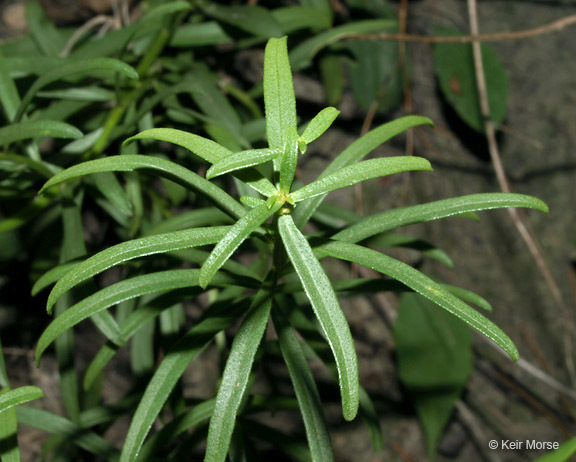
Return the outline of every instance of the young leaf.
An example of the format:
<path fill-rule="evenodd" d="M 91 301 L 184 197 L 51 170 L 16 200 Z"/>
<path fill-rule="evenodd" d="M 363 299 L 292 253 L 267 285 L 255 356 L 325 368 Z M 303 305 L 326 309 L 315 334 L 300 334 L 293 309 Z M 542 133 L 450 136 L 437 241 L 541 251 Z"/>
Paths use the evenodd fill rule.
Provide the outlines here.
<path fill-rule="evenodd" d="M 282 194 L 287 195 L 290 191 L 296 172 L 298 157 L 298 135 L 296 127 L 288 127 L 286 135 L 284 148 L 280 162 L 280 172 L 279 189 Z"/>
<path fill-rule="evenodd" d="M 280 154 L 281 150 L 267 149 L 253 149 L 239 152 L 227 157 L 223 158 L 215 163 L 206 173 L 206 178 L 209 179 L 237 170 L 259 165 L 272 160 Z"/>
<path fill-rule="evenodd" d="M 153 139 L 168 142 L 185 148 L 212 164 L 235 155 L 232 151 L 211 140 L 189 133 L 180 130 L 163 128 L 146 130 L 126 140 L 124 144 L 141 139 Z M 257 191 L 266 196 L 270 196 L 274 194 L 276 189 L 269 181 L 256 171 L 248 172 L 240 172 L 235 173 L 236 176 Z"/>
<path fill-rule="evenodd" d="M 317 317 L 335 358 L 337 364 L 342 401 L 343 415 L 346 420 L 352 420 L 357 414 L 359 403 L 359 390 L 357 357 L 349 327 L 327 275 L 313 253 L 307 240 L 295 225 L 290 215 L 282 215 L 278 221 L 278 228 L 285 248 Z"/>
<path fill-rule="evenodd" d="M 58 298 L 80 283 L 111 267 L 135 258 L 192 247 L 213 244 L 219 241 L 228 231 L 231 227 L 207 227 L 180 231 L 131 240 L 111 247 L 87 259 L 75 267 L 73 271 L 67 272 L 57 283 L 50 294 L 47 303 L 47 309 L 49 313 Z"/>
<path fill-rule="evenodd" d="M 219 188 L 190 170 L 168 160 L 142 155 L 118 155 L 85 162 L 69 168 L 51 178 L 41 189 L 40 193 L 53 186 L 68 180 L 96 173 L 120 171 L 149 170 L 160 176 L 171 180 L 185 187 L 191 188 L 204 195 L 233 217 L 239 217 L 243 215 L 245 210 L 235 199 Z"/>
<path fill-rule="evenodd" d="M 363 181 L 387 175 L 413 170 L 432 170 L 430 163 L 424 158 L 409 156 L 394 157 L 373 159 L 356 163 L 347 167 L 344 167 L 330 175 L 317 180 L 298 190 L 292 193 L 292 197 L 295 202 L 299 202 L 305 200 L 339 189 L 344 188 Z"/>
<path fill-rule="evenodd" d="M 14 406 L 28 402 L 37 399 L 42 398 L 44 395 L 43 391 L 39 388 L 34 386 L 23 386 L 0 394 L 0 413 L 1 413 Z"/>
<path fill-rule="evenodd" d="M 340 111 L 332 107 L 328 107 L 319 112 L 309 123 L 300 137 L 305 141 L 306 144 L 310 144 L 318 138 L 329 128 L 340 113 Z"/>
<path fill-rule="evenodd" d="M 500 208 L 515 207 L 532 208 L 547 213 L 548 209 L 545 203 L 535 197 L 512 193 L 482 193 L 447 199 L 424 204 L 390 210 L 366 218 L 334 235 L 333 239 L 351 242 L 359 242 L 369 237 L 400 227 L 412 224 L 430 221 L 470 212 Z"/>
<path fill-rule="evenodd" d="M 104 70 L 119 73 L 131 79 L 138 79 L 138 73 L 130 66 L 121 61 L 110 58 L 98 58 L 96 59 L 89 59 L 70 61 L 54 68 L 45 73 L 35 81 L 27 92 L 22 100 L 15 117 L 15 121 L 19 121 L 22 117 L 27 106 L 32 100 L 37 92 L 51 83 L 73 75 L 86 74 L 90 75 L 92 73 Z"/>
<path fill-rule="evenodd" d="M 171 349 L 161 363 L 148 384 L 132 420 L 129 430 L 123 445 L 120 462 L 131 462 L 136 460 L 145 438 L 173 389 L 176 383 L 189 365 L 213 338 L 217 333 L 226 328 L 236 320 L 238 315 L 247 309 L 245 303 L 234 304 L 226 303 L 218 307 L 213 307 L 206 312 L 202 320 L 188 331 Z"/>
<path fill-rule="evenodd" d="M 287 50 L 287 37 L 277 39 L 270 39 L 266 45 L 264 63 L 264 98 L 266 118 L 266 133 L 269 146 L 273 149 L 283 149 L 285 144 L 285 138 L 287 127 L 297 127 L 296 112 L 296 107 L 292 77 Z"/>
<path fill-rule="evenodd" d="M 235 336 L 223 374 L 208 432 L 205 460 L 207 462 L 225 462 L 239 408 L 247 388 L 248 381 L 256 353 L 261 341 L 269 318 L 272 302 L 271 294 L 263 288 L 255 297 L 251 307 Z"/>
<path fill-rule="evenodd" d="M 200 285 L 205 288 L 208 284 L 214 275 L 230 257 L 246 238 L 279 209 L 283 205 L 277 202 L 274 207 L 270 208 L 264 203 L 250 210 L 231 227 L 224 237 L 221 238 L 202 267 L 200 277 Z"/>
<path fill-rule="evenodd" d="M 323 411 L 321 400 L 311 371 L 295 331 L 281 312 L 276 308 L 271 312 L 277 334 L 282 355 L 286 363 L 302 415 L 305 426 L 307 438 L 313 460 L 330 462 L 334 459 L 330 437 Z"/>
<path fill-rule="evenodd" d="M 80 138 L 84 135 L 75 127 L 66 123 L 52 120 L 36 120 L 32 121 L 27 121 L 16 123 L 0 128 L 0 146 L 27 139 L 52 137 L 53 138 L 76 139 Z"/>
<path fill-rule="evenodd" d="M 486 318 L 433 280 L 406 264 L 373 250 L 354 244 L 337 241 L 332 241 L 315 249 L 322 254 L 357 263 L 387 275 L 396 279 L 459 318 L 489 338 L 497 344 L 515 361 L 519 358 L 518 351 L 513 343 L 505 333 L 491 321 Z"/>

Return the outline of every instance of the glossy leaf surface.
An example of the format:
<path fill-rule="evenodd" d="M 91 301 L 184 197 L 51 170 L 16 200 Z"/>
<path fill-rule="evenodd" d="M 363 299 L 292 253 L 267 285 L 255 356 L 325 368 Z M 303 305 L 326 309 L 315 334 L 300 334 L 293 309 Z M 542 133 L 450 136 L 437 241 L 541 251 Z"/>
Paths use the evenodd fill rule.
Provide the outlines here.
<path fill-rule="evenodd" d="M 518 350 L 508 336 L 496 325 L 427 276 L 408 265 L 378 252 L 358 245 L 335 241 L 333 241 L 316 248 L 320 253 L 362 265 L 387 275 L 401 282 L 462 320 L 486 336 L 497 344 L 515 361 L 519 358 Z"/>
<path fill-rule="evenodd" d="M 54 287 L 48 299 L 47 308 L 49 312 L 57 299 L 73 287 L 111 267 L 130 260 L 158 253 L 164 253 L 196 246 L 202 246 L 217 243 L 228 231 L 230 227 L 209 227 L 181 231 L 165 234 L 156 235 L 129 241 L 111 247 L 87 259 L 63 276 Z"/>
<path fill-rule="evenodd" d="M 347 321 L 341 309 L 329 279 L 314 254 L 307 240 L 297 228 L 289 214 L 279 217 L 278 228 L 288 255 L 291 261 L 331 348 L 337 364 L 342 401 L 343 415 L 346 420 L 352 420 L 357 414 L 359 403 L 358 364 L 354 344 Z"/>

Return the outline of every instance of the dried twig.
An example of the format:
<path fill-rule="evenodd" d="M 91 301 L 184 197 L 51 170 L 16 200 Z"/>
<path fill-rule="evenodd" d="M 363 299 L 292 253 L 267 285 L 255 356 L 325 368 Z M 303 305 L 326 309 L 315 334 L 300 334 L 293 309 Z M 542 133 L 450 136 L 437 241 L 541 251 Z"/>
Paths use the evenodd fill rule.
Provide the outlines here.
<path fill-rule="evenodd" d="M 68 56 L 72 50 L 75 44 L 87 33 L 92 29 L 103 24 L 110 24 L 113 20 L 109 17 L 105 15 L 99 15 L 92 18 L 81 26 L 75 31 L 67 42 L 65 47 L 60 54 L 60 57 L 64 58 Z"/>
<path fill-rule="evenodd" d="M 569 26 L 576 24 L 576 15 L 570 15 L 545 25 L 534 28 L 519 31 L 484 34 L 473 33 L 467 36 L 431 36 L 401 33 L 395 34 L 384 33 L 356 35 L 352 37 L 348 37 L 347 40 L 364 40 L 368 39 L 377 40 L 386 40 L 404 42 L 435 43 L 469 43 L 493 41 L 515 40 L 528 38 L 559 31 Z"/>
<path fill-rule="evenodd" d="M 518 209 L 510 208 L 508 212 L 514 224 L 535 260 L 544 279 L 550 290 L 557 305 L 561 307 L 565 317 L 564 333 L 565 362 L 573 384 L 576 383 L 576 373 L 572 356 L 570 334 L 571 322 L 567 307 L 538 246 L 522 216 L 518 213 Z M 473 41 L 472 44 L 475 73 L 481 112 L 484 122 L 484 126 L 487 138 L 490 155 L 500 189 L 504 192 L 511 192 L 501 160 L 494 123 L 492 122 L 488 100 L 486 82 L 481 50 L 481 45 L 479 41 Z M 474 38 L 479 36 L 476 0 L 468 0 L 468 8 L 471 34 Z M 576 22 L 576 16 L 573 16 L 574 22 Z"/>

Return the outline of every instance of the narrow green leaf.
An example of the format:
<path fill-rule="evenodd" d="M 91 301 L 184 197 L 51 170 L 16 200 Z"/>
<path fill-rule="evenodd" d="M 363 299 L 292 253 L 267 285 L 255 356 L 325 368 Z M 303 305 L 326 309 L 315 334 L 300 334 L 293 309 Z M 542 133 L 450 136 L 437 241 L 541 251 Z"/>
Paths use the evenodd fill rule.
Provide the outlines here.
<path fill-rule="evenodd" d="M 119 171 L 150 170 L 160 176 L 171 180 L 185 187 L 191 188 L 204 195 L 233 217 L 243 216 L 245 210 L 235 199 L 219 188 L 190 170 L 168 160 L 142 155 L 118 155 L 81 163 L 69 168 L 51 178 L 41 189 L 40 193 L 53 186 L 68 180 L 96 173 Z"/>
<path fill-rule="evenodd" d="M 334 27 L 326 31 L 316 35 L 312 38 L 305 41 L 291 51 L 290 56 L 290 60 L 294 70 L 300 70 L 310 65 L 311 61 L 322 49 L 351 36 L 381 32 L 395 26 L 397 22 L 390 20 L 365 20 L 363 21 L 357 21 L 340 26 Z"/>
<path fill-rule="evenodd" d="M 240 198 L 240 202 L 247 206 L 251 208 L 254 208 L 267 202 L 257 198 L 250 196 L 241 196 Z"/>
<path fill-rule="evenodd" d="M 219 225 L 232 223 L 230 217 L 220 210 L 214 207 L 205 207 L 178 214 L 163 220 L 149 229 L 145 230 L 145 235 L 151 235 L 171 232 L 191 228 L 195 228 L 210 225 Z"/>
<path fill-rule="evenodd" d="M 245 394 L 254 359 L 264 333 L 270 313 L 272 303 L 272 299 L 269 292 L 263 289 L 255 297 L 249 312 L 236 333 L 222 377 L 222 381 L 216 397 L 216 402 L 209 428 L 205 458 L 205 462 L 225 462 L 239 408 Z"/>
<path fill-rule="evenodd" d="M 338 55 L 332 54 L 327 54 L 319 58 L 319 70 L 325 94 L 327 105 L 336 106 L 340 104 L 344 91 L 344 86 L 345 86 L 341 59 Z"/>
<path fill-rule="evenodd" d="M 58 168 L 52 166 L 48 167 L 44 162 L 37 161 L 27 157 L 15 154 L 0 154 L 0 160 L 13 162 L 17 164 L 24 165 L 48 179 L 54 174 L 53 170 Z"/>
<path fill-rule="evenodd" d="M 2 52 L 2 47 L 0 47 L 0 103 L 8 121 L 13 121 L 20 103 L 20 97 L 16 86 L 13 79 L 10 74 L 11 68 Z"/>
<path fill-rule="evenodd" d="M 285 138 L 285 143 L 280 163 L 280 177 L 279 182 L 280 192 L 286 195 L 290 192 L 291 187 L 295 177 L 297 166 L 299 145 L 298 143 L 299 139 L 296 127 L 288 127 Z"/>
<path fill-rule="evenodd" d="M 308 144 L 310 144 L 318 138 L 329 128 L 340 113 L 340 111 L 332 107 L 328 107 L 319 112 L 309 123 L 300 137 Z"/>
<path fill-rule="evenodd" d="M 96 187 L 103 195 L 114 207 L 116 211 L 117 211 L 126 217 L 131 217 L 134 212 L 132 204 L 126 192 L 118 180 L 112 172 L 104 172 L 100 173 L 96 173 L 92 178 L 93 182 Z"/>
<path fill-rule="evenodd" d="M 290 311 L 290 322 L 299 332 L 305 341 L 301 344 L 307 356 L 323 363 L 334 380 L 338 380 L 338 369 L 329 345 L 325 337 L 319 335 L 317 327 L 311 320 L 306 317 L 300 309 L 297 308 Z M 360 384 L 359 389 L 359 414 L 369 428 L 374 451 L 380 450 L 383 446 L 382 430 L 380 426 L 380 422 L 372 401 L 365 389 Z"/>
<path fill-rule="evenodd" d="M 164 292 L 181 288 L 198 286 L 198 279 L 200 271 L 196 269 L 188 270 L 171 270 L 148 274 L 121 281 L 112 285 L 108 286 L 69 308 L 52 321 L 43 333 L 38 342 L 36 350 L 36 359 L 38 363 L 42 354 L 49 345 L 64 332 L 70 329 L 82 321 L 109 307 L 130 299 L 151 293 Z M 212 282 L 217 285 L 227 285 L 234 282 L 234 278 L 221 275 Z"/>
<path fill-rule="evenodd" d="M 138 73 L 130 66 L 121 61 L 110 58 L 98 58 L 96 59 L 89 59 L 70 61 L 46 72 L 34 82 L 23 98 L 15 117 L 15 121 L 19 121 L 24 114 L 25 110 L 34 97 L 36 93 L 44 87 L 54 82 L 73 75 L 91 74 L 100 71 L 107 71 L 116 72 L 125 76 L 131 79 L 138 79 Z"/>
<path fill-rule="evenodd" d="M 444 288 L 460 299 L 464 301 L 475 305 L 489 312 L 493 311 L 491 304 L 484 298 L 477 294 L 469 290 L 451 285 L 447 284 L 441 284 Z"/>
<path fill-rule="evenodd" d="M 375 236 L 367 241 L 366 245 L 369 247 L 403 247 L 417 250 L 427 257 L 435 259 L 450 268 L 454 266 L 453 261 L 447 253 L 426 241 L 419 239 L 407 234 L 393 233 L 389 232 Z"/>
<path fill-rule="evenodd" d="M 186 1 L 174 0 L 166 4 L 161 4 L 147 11 L 140 19 L 141 22 L 146 22 L 152 20 L 157 20 L 161 17 L 167 15 L 172 15 L 180 12 L 192 10 L 192 6 Z"/>
<path fill-rule="evenodd" d="M 153 128 L 143 131 L 127 139 L 123 144 L 127 144 L 137 140 L 154 140 L 163 141 L 177 145 L 187 149 L 203 159 L 213 164 L 224 158 L 228 157 L 232 155 L 232 151 L 209 139 L 180 130 L 172 128 Z"/>
<path fill-rule="evenodd" d="M 136 460 L 142 462 L 146 462 L 153 459 L 151 456 L 157 452 L 167 442 L 174 440 L 177 436 L 183 433 L 192 427 L 197 425 L 209 419 L 213 412 L 215 404 L 215 398 L 199 403 L 183 414 L 180 414 L 149 438 L 143 446 Z"/>
<path fill-rule="evenodd" d="M 0 413 L 1 413 L 14 406 L 28 402 L 37 399 L 42 398 L 44 395 L 43 391 L 39 388 L 34 386 L 23 386 L 0 394 Z"/>
<path fill-rule="evenodd" d="M 243 243 L 246 238 L 279 209 L 283 204 L 277 203 L 274 207 L 268 208 L 267 204 L 263 204 L 250 210 L 231 227 L 224 237 L 221 238 L 201 268 L 200 283 L 201 287 L 206 287 L 214 275 L 230 257 L 237 248 Z"/>
<path fill-rule="evenodd" d="M 373 159 L 356 163 L 347 167 L 344 167 L 331 174 L 313 182 L 291 194 L 294 202 L 298 202 L 308 199 L 339 189 L 347 187 L 362 181 L 396 173 L 414 170 L 424 170 L 431 171 L 432 168 L 428 160 L 419 157 L 409 156 L 392 157 Z"/>
<path fill-rule="evenodd" d="M 43 8 L 38 0 L 31 0 L 26 3 L 26 24 L 36 45 L 41 52 L 49 56 L 58 57 L 65 46 L 65 41 L 49 18 L 47 16 Z"/>
<path fill-rule="evenodd" d="M 115 265 L 137 258 L 159 253 L 163 253 L 186 248 L 214 244 L 227 234 L 230 227 L 208 227 L 180 231 L 136 239 L 113 246 L 89 258 L 64 275 L 55 286 L 49 296 L 47 303 L 47 308 L 49 312 L 58 298 L 75 286 Z"/>
<path fill-rule="evenodd" d="M 489 338 L 502 348 L 514 361 L 518 360 L 519 356 L 516 347 L 507 335 L 496 325 L 433 280 L 406 264 L 373 250 L 358 245 L 336 241 L 332 241 L 317 248 L 317 252 L 344 260 L 354 262 L 385 274 L 398 280 L 462 320 Z"/>
<path fill-rule="evenodd" d="M 339 154 L 335 158 L 322 173 L 320 177 L 324 177 L 344 167 L 352 164 L 362 159 L 375 149 L 388 141 L 392 138 L 409 129 L 417 126 L 426 125 L 433 126 L 433 122 L 429 119 L 425 117 L 411 115 L 413 116 L 405 116 L 384 124 L 370 131 L 356 140 Z"/>
<path fill-rule="evenodd" d="M 557 449 L 541 456 L 532 462 L 565 462 L 569 461 L 572 456 L 576 453 L 576 437 L 573 437 L 560 445 Z"/>
<path fill-rule="evenodd" d="M 237 170 L 259 165 L 272 160 L 280 154 L 281 150 L 267 149 L 257 149 L 242 151 L 221 159 L 221 160 L 217 162 L 207 171 L 206 178 L 209 179 Z"/>
<path fill-rule="evenodd" d="M 0 455 L 2 462 L 19 462 L 21 461 L 17 438 L 18 430 L 18 421 L 16 412 L 16 408 L 12 408 L 0 414 L 0 436 L 1 440 L 0 447 Z"/>
<path fill-rule="evenodd" d="M 146 389 L 138 407 L 135 413 L 123 446 L 120 462 L 131 462 L 136 460 L 145 438 L 173 389 L 176 383 L 189 365 L 213 338 L 217 333 L 231 325 L 246 308 L 246 303 L 234 304 L 226 303 L 220 306 L 211 308 L 207 310 L 202 320 L 188 331 L 171 349 L 156 370 Z"/>
<path fill-rule="evenodd" d="M 329 9 L 327 14 L 322 14 L 315 8 L 303 6 L 288 6 L 274 9 L 271 12 L 276 21 L 279 23 L 282 29 L 282 34 L 287 35 L 299 30 L 306 29 L 326 29 L 330 27 L 331 23 L 331 12 Z"/>
<path fill-rule="evenodd" d="M 532 208 L 547 213 L 549 209 L 544 202 L 531 196 L 512 193 L 482 193 L 447 199 L 424 204 L 390 210 L 364 219 L 334 235 L 334 239 L 351 242 L 359 242 L 369 237 L 400 227 L 457 215 L 463 213 L 502 208 L 515 207 Z"/>
<path fill-rule="evenodd" d="M 126 140 L 124 144 L 140 139 L 153 139 L 168 142 L 185 148 L 207 161 L 214 164 L 221 160 L 233 155 L 233 152 L 221 145 L 215 142 L 199 136 L 179 130 L 163 128 L 164 129 L 152 129 L 146 130 Z M 257 191 L 266 196 L 270 196 L 275 193 L 276 189 L 269 181 L 257 172 L 237 172 L 236 176 Z"/>
<path fill-rule="evenodd" d="M 314 255 L 307 240 L 297 228 L 290 215 L 282 215 L 278 221 L 279 231 L 289 257 L 310 301 L 335 358 L 337 364 L 342 401 L 343 415 L 346 420 L 352 420 L 357 414 L 359 403 L 359 386 L 357 358 L 352 337 L 348 325 L 329 280 L 322 267 Z"/>
<path fill-rule="evenodd" d="M 95 433 L 79 426 L 68 419 L 48 411 L 28 406 L 18 406 L 16 409 L 18 420 L 21 424 L 27 425 L 51 434 L 58 435 L 68 440 L 73 444 L 84 449 L 90 453 L 99 456 L 105 460 L 111 461 L 116 460 L 119 451 L 116 447 Z"/>
<path fill-rule="evenodd" d="M 266 38 L 282 36 L 282 29 L 274 17 L 268 9 L 258 6 L 222 6 L 212 2 L 208 2 L 203 9 L 206 14 L 222 22 L 229 24 L 245 31 L 253 35 Z"/>
<path fill-rule="evenodd" d="M 37 97 L 45 98 L 53 100 L 56 99 L 60 99 L 76 101 L 101 102 L 106 102 L 114 100 L 116 94 L 112 91 L 104 88 L 93 86 L 88 86 L 84 87 L 77 87 L 46 91 L 41 91 L 37 93 Z"/>
<path fill-rule="evenodd" d="M 73 268 L 79 264 L 79 261 L 75 261 L 62 264 L 52 268 L 41 276 L 36 282 L 32 288 L 31 293 L 32 297 L 36 295 L 41 291 L 50 285 L 55 283 Z"/>
<path fill-rule="evenodd" d="M 273 149 L 283 149 L 285 142 L 284 138 L 288 127 L 297 127 L 296 112 L 296 105 L 290 65 L 287 50 L 287 37 L 279 39 L 270 39 L 266 45 L 264 63 L 264 96 L 266 119 L 266 133 L 269 146 Z"/>
<path fill-rule="evenodd" d="M 84 376 L 83 385 L 85 391 L 89 389 L 107 364 L 114 356 L 120 347 L 124 346 L 138 331 L 144 327 L 153 319 L 159 316 L 165 309 L 173 304 L 187 300 L 202 292 L 199 287 L 191 287 L 187 286 L 182 289 L 173 290 L 169 292 L 148 298 L 145 306 L 141 307 L 134 311 L 126 318 L 121 323 L 119 327 L 120 331 L 120 341 L 116 345 L 109 341 L 101 348 L 89 365 Z"/>
<path fill-rule="evenodd" d="M 433 125 L 432 121 L 427 118 L 419 116 L 406 116 L 382 125 L 370 131 L 355 141 L 337 156 L 320 175 L 319 179 L 327 176 L 342 168 L 358 162 L 376 148 L 390 139 L 410 128 L 426 124 Z M 295 221 L 300 228 L 307 222 L 322 201 L 324 197 L 318 197 L 313 200 L 299 206 L 295 211 Z"/>
<path fill-rule="evenodd" d="M 27 121 L 16 123 L 0 128 L 0 146 L 27 139 L 52 137 L 53 138 L 76 139 L 80 138 L 84 135 L 75 127 L 66 123 L 52 120 L 36 120 L 32 121 Z"/>
<path fill-rule="evenodd" d="M 305 426 L 307 438 L 311 454 L 314 461 L 324 461 L 328 462 L 334 460 L 330 437 L 323 411 L 322 405 L 315 381 L 295 331 L 281 312 L 276 308 L 271 312 L 282 355 L 286 363 L 302 415 Z"/>
<path fill-rule="evenodd" d="M 227 43 L 232 43 L 233 39 L 227 34 L 219 23 L 215 21 L 208 21 L 200 23 L 191 23 L 180 26 L 174 33 L 169 44 L 174 47 L 189 48 L 210 45 L 219 45 Z"/>

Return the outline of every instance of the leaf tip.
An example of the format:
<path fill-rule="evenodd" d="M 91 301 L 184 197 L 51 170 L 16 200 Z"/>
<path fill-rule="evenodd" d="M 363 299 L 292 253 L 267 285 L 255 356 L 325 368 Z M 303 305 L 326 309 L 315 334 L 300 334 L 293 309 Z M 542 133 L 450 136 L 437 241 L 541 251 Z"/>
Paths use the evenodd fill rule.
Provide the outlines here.
<path fill-rule="evenodd" d="M 127 139 L 122 142 L 122 145 L 125 146 L 133 142 L 137 139 L 137 135 L 136 135 Z"/>

